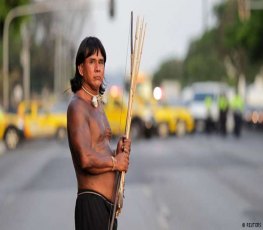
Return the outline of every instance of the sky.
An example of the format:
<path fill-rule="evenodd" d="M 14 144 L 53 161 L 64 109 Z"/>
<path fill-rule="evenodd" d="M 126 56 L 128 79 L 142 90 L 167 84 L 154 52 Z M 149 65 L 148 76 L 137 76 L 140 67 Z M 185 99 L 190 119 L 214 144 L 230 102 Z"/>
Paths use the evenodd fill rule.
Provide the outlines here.
<path fill-rule="evenodd" d="M 215 19 L 212 13 L 212 9 L 215 4 L 224 0 L 131 0 L 115 0 L 116 7 L 115 16 L 112 20 L 109 16 L 107 0 L 93 0 L 91 14 L 86 21 L 86 25 L 83 30 L 82 39 L 86 36 L 96 36 L 102 41 L 107 53 L 106 71 L 110 74 L 121 73 L 126 73 L 129 63 L 127 60 L 129 54 L 130 14 L 132 10 L 135 18 L 139 16 L 143 17 L 147 25 L 146 33 L 140 70 L 151 75 L 159 68 L 160 63 L 170 58 L 184 58 L 187 52 L 190 41 L 202 34 L 205 28 L 208 28 L 215 24 Z"/>

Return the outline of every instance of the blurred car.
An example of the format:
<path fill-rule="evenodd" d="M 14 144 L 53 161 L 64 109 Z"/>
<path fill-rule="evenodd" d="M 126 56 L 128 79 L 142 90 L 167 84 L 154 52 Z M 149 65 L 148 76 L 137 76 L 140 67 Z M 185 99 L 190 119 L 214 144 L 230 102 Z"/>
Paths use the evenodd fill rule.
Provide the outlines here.
<path fill-rule="evenodd" d="M 155 123 L 150 105 L 146 105 L 141 101 L 135 97 L 133 106 L 131 122 L 130 135 L 132 139 L 138 139 L 144 137 L 150 137 L 154 134 L 155 130 Z M 104 107 L 104 110 L 108 119 L 112 132 L 113 136 L 117 136 L 125 134 L 126 118 L 128 109 L 127 102 L 128 102 L 127 97 L 122 95 L 109 93 L 107 96 L 107 102 Z"/>
<path fill-rule="evenodd" d="M 18 106 L 17 112 L 19 116 L 23 119 L 24 124 L 24 128 L 23 133 L 25 138 L 27 139 L 43 137 L 55 137 L 59 139 L 64 139 L 67 134 L 67 127 L 66 104 L 56 104 L 52 106 L 46 106 L 42 103 L 37 101 L 22 101 Z"/>
<path fill-rule="evenodd" d="M 8 113 L 4 112 L 4 111 L 0 106 L 0 140 L 3 140 L 7 149 L 15 149 L 23 136 L 23 131 L 24 123 L 22 119 L 16 114 Z"/>
<path fill-rule="evenodd" d="M 162 137 L 166 137 L 171 134 L 176 134 L 176 136 L 183 136 L 187 133 L 189 133 L 193 132 L 194 128 L 194 120 L 190 113 L 186 108 L 177 106 L 165 105 L 157 105 L 155 106 L 154 107 L 154 116 L 157 123 L 157 132 L 158 136 Z"/>
<path fill-rule="evenodd" d="M 189 103 L 189 109 L 195 121 L 195 130 L 198 131 L 204 131 L 205 129 L 205 123 L 207 119 L 209 114 L 210 114 L 211 120 L 213 127 L 216 127 L 216 125 L 219 119 L 219 115 L 218 100 L 220 94 L 225 93 L 229 100 L 231 93 L 232 95 L 232 89 L 225 84 L 223 83 L 218 82 L 214 82 L 210 81 L 212 82 L 199 82 L 193 83 L 191 87 L 192 93 L 192 98 Z M 205 100 L 205 99 L 209 97 L 210 99 L 211 97 L 211 105 L 209 113 L 206 105 Z"/>
<path fill-rule="evenodd" d="M 55 137 L 60 140 L 65 139 L 67 134 L 67 129 L 66 131 L 67 124 L 66 111 L 67 107 L 67 103 L 59 103 L 55 104 L 51 107 L 45 107 L 43 103 L 36 101 L 30 101 L 26 102 L 24 101 L 18 104 L 17 112 L 9 113 L 4 112 L 2 108 L 0 108 L 0 139 L 4 141 L 5 144 L 8 149 L 15 149 L 23 138 L 28 139 L 43 137 Z"/>

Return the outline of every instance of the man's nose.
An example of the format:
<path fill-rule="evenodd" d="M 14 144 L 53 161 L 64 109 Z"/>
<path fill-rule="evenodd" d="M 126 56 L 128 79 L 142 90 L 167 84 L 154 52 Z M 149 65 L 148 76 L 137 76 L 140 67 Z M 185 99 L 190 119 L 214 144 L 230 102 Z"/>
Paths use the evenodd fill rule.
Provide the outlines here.
<path fill-rule="evenodd" d="M 95 65 L 95 71 L 100 71 L 100 66 L 98 62 L 96 62 Z"/>

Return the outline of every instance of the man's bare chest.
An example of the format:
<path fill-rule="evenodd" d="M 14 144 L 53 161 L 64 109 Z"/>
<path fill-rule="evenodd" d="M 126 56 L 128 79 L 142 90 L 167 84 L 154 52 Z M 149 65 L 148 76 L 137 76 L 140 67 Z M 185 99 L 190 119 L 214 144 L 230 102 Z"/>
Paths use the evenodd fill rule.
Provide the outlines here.
<path fill-rule="evenodd" d="M 111 130 L 107 118 L 103 109 L 101 108 L 97 108 L 91 111 L 90 110 L 88 121 L 89 119 L 89 124 L 90 130 L 92 137 L 93 140 L 98 141 L 102 141 L 107 138 L 108 139 L 111 135 Z"/>

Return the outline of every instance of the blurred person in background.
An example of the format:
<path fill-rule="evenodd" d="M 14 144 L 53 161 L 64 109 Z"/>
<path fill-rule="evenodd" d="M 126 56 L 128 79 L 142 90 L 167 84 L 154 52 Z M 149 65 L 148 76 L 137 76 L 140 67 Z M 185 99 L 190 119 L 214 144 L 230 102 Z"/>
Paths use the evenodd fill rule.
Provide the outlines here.
<path fill-rule="evenodd" d="M 225 137 L 227 133 L 227 127 L 226 129 L 227 119 L 227 115 L 229 107 L 229 103 L 227 98 L 225 94 L 223 93 L 221 94 L 220 95 L 218 100 L 219 118 L 219 131 L 221 135 Z"/>
<path fill-rule="evenodd" d="M 238 92 L 233 98 L 231 102 L 231 108 L 233 112 L 234 120 L 234 134 L 238 139 L 241 135 L 242 123 L 242 117 L 244 106 L 244 101 L 240 94 Z"/>
<path fill-rule="evenodd" d="M 78 187 L 78 192 L 75 209 L 75 226 L 76 230 L 84 230 L 89 229 L 104 230 L 109 229 L 113 212 L 115 195 L 116 171 L 123 171 L 127 172 L 129 163 L 129 157 L 131 144 L 130 140 L 124 137 L 120 138 L 117 144 L 116 150 L 112 150 L 110 146 L 111 130 L 107 119 L 103 109 L 102 96 L 105 90 L 104 83 L 104 75 L 106 59 L 106 52 L 100 40 L 95 37 L 87 37 L 81 43 L 77 53 L 75 66 L 76 68 L 75 76 L 71 81 L 71 89 L 74 94 L 69 104 L 67 114 L 67 122 L 69 146 L 71 153 L 77 179 Z M 115 218 L 114 225 L 114 229 L 117 229 L 117 219 Z"/>
<path fill-rule="evenodd" d="M 205 130 L 207 134 L 210 134 L 213 128 L 213 124 L 211 111 L 212 107 L 212 97 L 210 96 L 206 96 L 205 99 L 205 105 L 207 113 L 207 115 L 205 123 Z"/>

